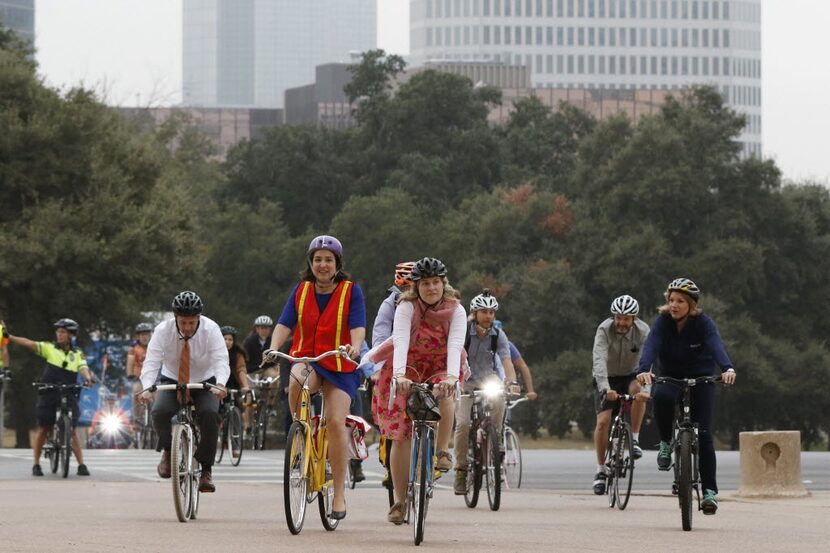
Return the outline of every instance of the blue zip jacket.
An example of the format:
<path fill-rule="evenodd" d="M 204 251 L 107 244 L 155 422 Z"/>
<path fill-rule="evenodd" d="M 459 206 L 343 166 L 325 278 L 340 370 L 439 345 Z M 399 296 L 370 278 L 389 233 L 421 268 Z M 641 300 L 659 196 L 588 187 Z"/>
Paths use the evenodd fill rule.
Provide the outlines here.
<path fill-rule="evenodd" d="M 649 372 L 655 360 L 659 358 L 662 368 L 662 375 L 678 378 L 685 378 L 712 375 L 716 364 L 724 371 L 734 366 L 725 351 L 723 342 L 716 325 L 712 319 L 704 314 L 689 317 L 682 331 L 678 333 L 676 325 L 669 314 L 660 314 L 653 322 L 641 356 L 637 373 Z"/>

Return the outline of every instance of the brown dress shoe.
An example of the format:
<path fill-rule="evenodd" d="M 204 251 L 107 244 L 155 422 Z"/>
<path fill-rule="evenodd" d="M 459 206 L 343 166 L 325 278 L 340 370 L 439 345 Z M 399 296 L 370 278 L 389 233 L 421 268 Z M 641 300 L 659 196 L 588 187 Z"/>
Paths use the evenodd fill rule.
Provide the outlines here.
<path fill-rule="evenodd" d="M 215 486 L 212 481 L 212 474 L 210 470 L 203 469 L 200 476 L 199 483 L 199 491 L 203 493 L 211 493 L 215 492 Z"/>
<path fill-rule="evenodd" d="M 164 450 L 162 453 L 162 457 L 157 467 L 158 474 L 161 478 L 165 479 L 169 479 L 171 476 L 171 455 L 170 451 Z"/>

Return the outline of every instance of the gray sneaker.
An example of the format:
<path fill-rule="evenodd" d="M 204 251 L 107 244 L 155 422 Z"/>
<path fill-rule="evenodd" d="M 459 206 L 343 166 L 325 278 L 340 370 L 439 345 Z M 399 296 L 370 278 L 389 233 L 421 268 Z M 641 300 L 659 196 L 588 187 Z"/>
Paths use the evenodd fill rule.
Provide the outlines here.
<path fill-rule="evenodd" d="M 467 469 L 456 469 L 456 472 L 454 484 L 454 491 L 455 495 L 465 495 L 467 490 Z"/>

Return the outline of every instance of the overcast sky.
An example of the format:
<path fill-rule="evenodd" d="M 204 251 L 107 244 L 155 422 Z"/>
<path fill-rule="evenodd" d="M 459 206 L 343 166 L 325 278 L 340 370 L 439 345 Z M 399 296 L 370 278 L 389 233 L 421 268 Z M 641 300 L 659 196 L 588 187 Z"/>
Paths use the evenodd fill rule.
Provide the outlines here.
<path fill-rule="evenodd" d="M 111 105 L 171 105 L 181 100 L 181 0 L 36 0 L 36 42 L 41 72 L 50 86 L 63 87 L 82 83 L 99 91 Z M 797 180 L 814 179 L 830 185 L 830 60 L 830 0 L 763 0 L 762 31 L 763 61 L 763 143 L 765 155 L 775 159 L 787 178 Z M 392 53 L 409 54 L 408 0 L 378 0 L 378 46 Z"/>

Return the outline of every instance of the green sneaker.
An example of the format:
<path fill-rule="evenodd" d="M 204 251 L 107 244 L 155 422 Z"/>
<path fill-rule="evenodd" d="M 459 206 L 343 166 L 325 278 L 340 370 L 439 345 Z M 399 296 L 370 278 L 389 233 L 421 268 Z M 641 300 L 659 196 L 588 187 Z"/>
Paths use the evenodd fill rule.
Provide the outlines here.
<path fill-rule="evenodd" d="M 667 442 L 661 441 L 659 445 L 659 450 L 657 458 L 658 469 L 662 471 L 668 471 L 671 465 L 671 444 Z"/>
<path fill-rule="evenodd" d="M 701 503 L 702 509 L 704 515 L 713 515 L 716 513 L 718 506 L 718 501 L 716 496 L 716 492 L 710 489 L 704 490 L 703 499 Z"/>

